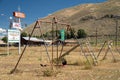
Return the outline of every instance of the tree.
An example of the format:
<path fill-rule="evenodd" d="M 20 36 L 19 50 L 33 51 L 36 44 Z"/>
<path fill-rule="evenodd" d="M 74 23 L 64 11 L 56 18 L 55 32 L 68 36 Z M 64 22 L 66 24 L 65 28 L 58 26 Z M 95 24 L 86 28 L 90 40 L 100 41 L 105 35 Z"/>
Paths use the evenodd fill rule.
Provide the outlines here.
<path fill-rule="evenodd" d="M 75 31 L 73 27 L 70 31 L 70 38 L 74 38 L 75 34 L 74 35 Z"/>
<path fill-rule="evenodd" d="M 2 41 L 6 43 L 7 43 L 8 39 L 6 36 L 2 38 Z"/>
<path fill-rule="evenodd" d="M 70 33 L 71 32 L 66 31 L 65 34 L 66 34 L 65 37 L 66 39 L 70 39 L 71 38 Z"/>
<path fill-rule="evenodd" d="M 87 35 L 83 29 L 79 29 L 77 33 L 77 37 L 79 38 L 83 38 L 87 37 Z"/>
<path fill-rule="evenodd" d="M 27 33 L 26 32 L 22 32 L 21 35 L 21 37 L 27 37 Z"/>

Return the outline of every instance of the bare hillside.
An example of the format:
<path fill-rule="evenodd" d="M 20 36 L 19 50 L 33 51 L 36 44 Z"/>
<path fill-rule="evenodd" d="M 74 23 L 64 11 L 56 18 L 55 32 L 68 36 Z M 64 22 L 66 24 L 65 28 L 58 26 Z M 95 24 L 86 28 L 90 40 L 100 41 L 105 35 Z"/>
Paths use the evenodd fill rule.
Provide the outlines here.
<path fill-rule="evenodd" d="M 116 27 L 115 29 L 116 25 L 116 21 L 114 20 L 118 20 L 118 26 L 120 22 L 118 18 L 118 17 L 120 13 L 120 0 L 108 0 L 108 1 L 101 3 L 91 4 L 93 3 L 89 4 L 84 4 L 75 6 L 61 10 L 54 13 L 45 17 L 45 18 L 40 19 L 40 20 L 51 21 L 53 17 L 57 17 L 58 21 L 69 23 L 71 24 L 72 28 L 73 28 L 77 31 L 79 29 L 84 29 L 87 33 L 89 35 L 95 35 L 95 31 L 97 27 L 98 33 L 100 35 L 114 35 L 115 33 Z M 43 33 L 44 33 L 50 30 L 50 27 L 48 27 L 48 25 L 51 26 L 49 25 L 51 24 L 43 24 L 42 26 L 43 30 L 42 28 Z M 34 23 L 30 25 L 26 28 L 24 29 L 25 33 L 26 31 L 29 35 L 34 25 Z M 38 35 L 38 34 L 37 30 L 34 34 L 34 35 Z M 119 32 L 120 34 L 120 31 Z"/>

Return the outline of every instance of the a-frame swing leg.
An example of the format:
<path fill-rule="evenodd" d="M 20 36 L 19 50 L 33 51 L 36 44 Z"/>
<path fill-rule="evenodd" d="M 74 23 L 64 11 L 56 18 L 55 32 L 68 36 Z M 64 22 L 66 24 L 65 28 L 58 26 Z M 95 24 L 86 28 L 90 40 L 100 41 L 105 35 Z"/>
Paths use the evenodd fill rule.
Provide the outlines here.
<path fill-rule="evenodd" d="M 57 21 L 56 17 L 53 17 L 53 20 L 52 25 L 54 22 L 56 29 L 56 40 L 58 41 L 58 33 L 57 35 L 58 28 Z M 56 45 L 57 56 L 56 54 L 57 62 L 57 67 L 59 63 L 58 56 L 59 58 L 58 51 L 58 43 Z M 53 28 L 53 25 L 52 26 Z M 52 33 L 53 33 L 53 32 L 52 31 Z"/>
<path fill-rule="evenodd" d="M 107 41 L 105 41 L 100 50 L 97 56 L 97 58 L 98 58 L 104 47 Z"/>
<path fill-rule="evenodd" d="M 87 44 L 86 45 L 90 53 L 90 57 L 91 56 L 93 60 L 95 65 L 97 65 L 98 64 L 97 59 L 92 49 L 91 48 L 90 44 L 87 40 Z"/>
<path fill-rule="evenodd" d="M 53 70 L 53 65 L 50 59 L 49 52 L 48 54 L 47 44 L 45 43 L 44 46 L 46 50 L 47 56 L 52 67 Z M 43 41 L 45 42 L 45 39 L 42 33 L 41 28 L 39 21 L 38 22 L 39 28 Z"/>
<path fill-rule="evenodd" d="M 117 47 L 117 45 L 115 48 L 118 53 L 120 54 L 120 52 Z"/>
<path fill-rule="evenodd" d="M 108 48 L 106 52 L 104 58 L 103 56 L 103 61 L 105 59 L 109 50 L 110 50 L 111 53 L 113 58 L 114 62 L 116 62 L 116 60 L 111 49 L 112 45 L 111 47 L 111 42 L 108 43 Z"/>
<path fill-rule="evenodd" d="M 10 74 L 14 73 L 17 68 L 18 65 L 25 51 L 27 46 L 29 43 L 31 37 L 37 24 L 38 22 L 38 20 L 35 24 L 35 25 L 29 37 L 29 41 L 28 39 L 27 43 L 24 48 L 16 64 L 14 68 L 12 68 L 14 69 L 10 71 Z"/>
<path fill-rule="evenodd" d="M 112 55 L 114 63 L 115 61 L 116 63 L 116 60 L 110 47 L 110 51 Z"/>
<path fill-rule="evenodd" d="M 105 60 L 108 52 L 109 50 L 109 46 L 107 50 L 108 51 L 106 51 L 104 56 L 102 60 Z"/>

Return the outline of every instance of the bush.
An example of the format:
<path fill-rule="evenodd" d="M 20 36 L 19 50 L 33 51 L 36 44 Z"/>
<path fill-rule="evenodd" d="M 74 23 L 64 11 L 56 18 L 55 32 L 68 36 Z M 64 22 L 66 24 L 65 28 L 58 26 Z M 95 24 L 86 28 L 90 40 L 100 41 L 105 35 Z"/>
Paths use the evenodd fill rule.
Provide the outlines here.
<path fill-rule="evenodd" d="M 87 35 L 83 29 L 79 29 L 77 33 L 77 37 L 79 38 L 83 38 L 87 37 Z"/>
<path fill-rule="evenodd" d="M 22 32 L 21 35 L 21 37 L 27 37 L 27 33 L 26 32 Z"/>
<path fill-rule="evenodd" d="M 47 77 L 56 76 L 58 75 L 56 74 L 62 73 L 58 70 L 55 70 L 48 69 L 41 71 L 43 72 L 43 76 Z"/>
<path fill-rule="evenodd" d="M 95 19 L 95 17 L 93 16 L 89 15 L 87 16 L 86 16 L 80 19 L 82 21 L 86 21 L 91 19 Z"/>
<path fill-rule="evenodd" d="M 2 38 L 2 41 L 6 43 L 7 43 L 8 39 L 6 36 Z"/>
<path fill-rule="evenodd" d="M 53 71 L 48 69 L 43 71 L 43 76 L 44 76 L 48 77 L 53 75 Z"/>

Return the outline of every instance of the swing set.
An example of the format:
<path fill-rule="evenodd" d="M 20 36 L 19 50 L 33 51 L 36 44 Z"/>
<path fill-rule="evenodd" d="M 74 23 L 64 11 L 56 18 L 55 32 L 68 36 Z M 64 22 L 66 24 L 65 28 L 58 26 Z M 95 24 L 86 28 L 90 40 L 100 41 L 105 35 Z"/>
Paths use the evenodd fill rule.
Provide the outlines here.
<path fill-rule="evenodd" d="M 66 27 L 67 32 L 69 30 L 71 30 L 72 32 L 71 26 L 69 24 L 63 23 L 57 21 L 56 17 L 53 17 L 52 21 L 47 21 L 37 20 L 35 24 L 29 37 L 29 40 L 27 41 L 27 45 L 26 44 L 16 64 L 13 70 L 12 69 L 10 73 L 12 73 L 10 74 L 14 73 L 17 68 L 17 66 L 18 66 L 21 59 L 22 58 L 28 44 L 29 44 L 30 39 L 33 34 L 34 30 L 37 28 L 38 30 L 38 27 L 41 34 L 41 36 L 44 42 L 45 42 L 45 39 L 42 32 L 41 27 L 42 29 L 41 23 L 48 23 L 52 25 L 52 32 L 54 29 L 54 25 L 56 29 L 56 35 L 54 36 L 53 32 L 52 35 L 52 42 L 53 43 L 58 40 L 58 36 L 57 32 L 58 28 L 57 25 L 59 24 L 67 26 Z M 84 51 L 83 51 L 81 43 L 79 41 L 75 35 L 74 36 L 75 38 L 78 43 L 79 44 L 75 46 L 65 53 L 63 55 L 62 52 L 64 47 L 64 43 L 62 46 L 60 53 L 60 55 L 57 54 L 59 54 L 58 51 L 58 45 L 57 43 L 56 47 L 57 61 L 66 55 L 79 46 L 82 52 L 83 52 L 86 59 L 88 63 L 90 63 Z M 49 52 L 47 46 L 46 42 L 44 45 L 46 52 L 47 56 L 52 67 L 53 70 L 53 59 L 54 49 L 53 51 L 54 45 L 52 44 L 52 55 L 50 60 L 50 57 Z M 65 42 L 65 41 L 66 40 L 62 41 Z"/>
<path fill-rule="evenodd" d="M 113 41 L 111 40 L 109 41 L 105 41 L 102 46 L 99 52 L 98 53 L 97 57 L 98 59 L 100 55 L 103 50 L 103 47 L 104 49 L 106 45 L 107 47 L 107 49 L 102 59 L 103 60 L 105 60 L 108 53 L 110 51 L 111 54 L 113 58 L 113 61 L 116 62 L 117 61 L 114 55 L 113 51 L 116 51 L 119 55 L 120 53 L 117 47 L 115 45 L 115 48 L 113 48 Z"/>
<path fill-rule="evenodd" d="M 70 24 L 59 22 L 56 17 L 53 17 L 51 21 L 49 21 L 37 20 L 35 24 L 29 37 L 29 40 L 27 42 L 27 46 L 26 44 L 16 64 L 13 69 L 12 69 L 10 73 L 12 73 L 10 74 L 14 73 L 17 68 L 17 65 L 18 67 L 20 61 L 23 56 L 24 53 L 26 49 L 28 44 L 29 44 L 30 39 L 33 34 L 33 33 L 37 27 L 37 29 L 39 29 L 40 34 L 44 42 L 46 41 L 46 40 L 43 34 L 42 29 L 42 23 L 47 23 L 51 25 L 52 26 L 51 30 L 52 28 L 52 45 L 50 46 L 52 46 L 51 53 L 51 57 L 48 50 L 48 47 L 46 43 L 44 43 L 44 47 L 49 61 L 51 67 L 53 70 L 54 65 L 53 64 L 54 56 L 53 54 L 55 53 L 54 50 L 54 46 L 53 44 L 59 40 L 58 36 L 59 38 L 59 36 L 57 32 L 59 30 L 60 30 L 58 26 L 59 23 L 61 26 L 66 26 L 64 29 L 67 31 L 71 31 L 73 33 L 74 37 L 75 41 L 76 39 L 77 45 L 73 46 L 72 48 L 67 51 L 63 53 L 63 51 L 65 40 L 63 36 L 64 36 L 64 31 L 62 32 L 61 30 L 61 36 L 62 46 L 60 52 L 59 49 L 59 45 L 57 42 L 56 46 L 56 55 L 57 67 L 59 64 L 59 60 L 63 58 L 71 52 L 78 47 L 79 47 L 81 51 L 80 54 L 82 53 L 85 58 L 88 64 L 89 63 L 91 66 L 91 63 L 88 58 L 88 57 L 83 48 L 83 43 L 80 42 L 80 40 L 78 40 L 76 35 L 75 34 L 75 33 L 72 29 Z M 86 46 L 90 54 L 90 55 L 93 60 L 95 65 L 99 64 L 98 63 L 97 59 L 99 56 L 106 42 L 104 44 L 98 54 L 96 58 L 95 54 L 94 51 L 93 51 L 89 42 L 90 41 L 87 41 Z M 56 32 L 56 34 L 53 33 L 54 29 Z"/>

